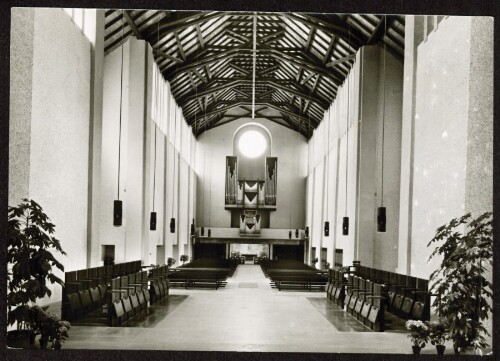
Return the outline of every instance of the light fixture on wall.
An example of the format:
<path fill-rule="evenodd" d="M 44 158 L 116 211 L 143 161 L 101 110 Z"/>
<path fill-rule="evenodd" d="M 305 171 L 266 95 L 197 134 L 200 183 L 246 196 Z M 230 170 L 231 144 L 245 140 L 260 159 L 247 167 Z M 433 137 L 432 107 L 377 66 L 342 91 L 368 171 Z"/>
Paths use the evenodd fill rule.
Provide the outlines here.
<path fill-rule="evenodd" d="M 209 219 L 209 228 L 207 232 L 207 237 L 210 238 L 211 236 L 211 207 L 212 189 L 212 163 L 213 159 L 212 156 L 212 152 L 210 152 L 210 184 L 209 203 L 209 211 L 208 215 Z"/>
<path fill-rule="evenodd" d="M 383 92 L 383 109 L 382 130 L 381 163 L 381 206 L 377 210 L 377 232 L 386 232 L 386 207 L 383 206 L 384 186 L 384 156 L 385 134 L 385 109 L 386 87 L 386 42 L 384 39 L 384 62 L 383 69 L 384 73 Z M 385 15 L 384 22 L 384 38 L 386 35 L 386 29 L 387 19 Z"/>
<path fill-rule="evenodd" d="M 118 181 L 117 198 L 114 202 L 113 207 L 113 226 L 122 226 L 122 221 L 123 203 L 120 199 L 120 183 L 121 149 L 121 142 L 122 120 L 122 108 L 123 86 L 123 53 L 124 21 L 124 12 L 122 9 L 122 26 L 121 49 L 121 62 L 120 85 L 120 97 L 119 120 L 119 133 L 118 156 Z"/>
<path fill-rule="evenodd" d="M 206 175 L 206 153 L 207 152 L 203 151 L 204 162 L 203 163 L 203 178 L 204 176 L 203 183 L 203 191 L 202 210 L 202 224 L 200 230 L 200 236 L 204 237 L 205 231 L 204 223 L 205 221 L 204 215 L 205 205 L 205 197 L 206 189 L 205 185 Z"/>
<path fill-rule="evenodd" d="M 330 164 L 329 160 L 330 148 L 330 120 L 329 113 L 328 111 L 328 116 L 324 119 L 327 119 L 328 124 L 327 131 L 328 132 L 327 137 L 328 141 L 327 142 L 327 150 L 325 171 L 324 178 L 326 181 L 326 207 L 327 205 L 326 215 L 327 221 L 324 222 L 324 235 L 325 237 L 329 237 L 329 204 L 328 200 L 329 190 L 329 174 Z"/>
<path fill-rule="evenodd" d="M 174 217 L 175 199 L 175 191 L 176 169 L 176 161 L 175 161 L 177 157 L 175 148 L 177 135 L 176 131 L 177 127 L 177 113 L 176 111 L 174 118 L 174 123 L 173 144 L 173 167 L 172 188 L 172 217 L 170 220 L 170 233 L 175 233 L 176 227 L 175 222 L 176 224 L 176 218 Z"/>
<path fill-rule="evenodd" d="M 193 242 L 194 245 L 195 243 L 195 230 L 196 232 L 195 218 L 193 218 L 192 221 L 190 228 L 190 234 L 192 238 Z M 195 132 L 196 136 L 199 129 L 197 129 L 198 125 L 197 120 L 197 105 L 195 108 L 194 134 Z M 196 208 L 197 211 L 196 202 L 196 199 L 193 195 L 193 208 Z M 198 100 L 197 89 L 197 84 L 195 88 L 196 96 L 196 100 Z M 198 46 L 196 49 L 196 54 L 198 58 Z M 196 216 L 196 212 L 194 209 L 193 211 L 193 215 Z"/>
<path fill-rule="evenodd" d="M 153 121 L 153 123 L 153 124 L 155 128 L 154 136 L 155 134 L 154 141 L 154 153 L 155 151 L 154 158 L 154 167 L 153 188 L 153 198 L 152 211 L 150 214 L 150 230 L 154 231 L 155 229 L 156 231 L 157 218 L 157 214 L 154 209 L 155 209 L 155 194 L 156 174 L 156 151 L 157 147 L 156 138 L 157 128 Z"/>
<path fill-rule="evenodd" d="M 349 127 L 350 105 L 350 82 L 348 77 L 349 73 L 346 77 L 346 81 L 347 89 L 346 87 L 347 97 L 347 106 L 346 129 L 346 162 L 345 166 L 346 170 L 345 185 L 346 186 L 345 193 L 345 215 L 342 222 L 342 234 L 345 236 L 349 235 L 349 217 L 347 216 L 348 196 L 348 162 L 349 140 Z M 351 45 L 350 42 L 350 24 L 349 27 L 349 36 L 348 45 L 350 50 Z"/>
<path fill-rule="evenodd" d="M 256 51 L 257 35 L 256 37 L 257 31 L 257 14 L 258 13 L 254 12 L 253 21 L 253 53 L 252 51 L 253 59 L 253 68 L 252 79 L 253 77 L 252 84 L 252 119 L 256 118 L 255 117 L 255 90 L 256 68 Z"/>
<path fill-rule="evenodd" d="M 154 132 L 154 167 L 153 186 L 153 190 L 152 211 L 150 214 L 150 230 L 155 231 L 157 223 L 157 214 L 155 211 L 155 203 L 156 169 L 156 165 L 157 143 L 157 127 L 154 121 L 153 126 L 155 127 Z M 160 80 L 157 75 L 154 80 L 154 90 L 156 99 L 155 116 L 156 121 L 159 125 L 160 117 L 160 112 L 159 107 L 160 101 L 159 94 Z M 159 20 L 157 23 L 157 44 L 159 44 Z"/>
<path fill-rule="evenodd" d="M 209 204 L 208 211 L 209 209 L 208 218 L 208 226 L 207 237 L 210 238 L 211 236 L 211 208 L 212 188 L 212 165 L 213 159 L 212 150 L 210 153 L 210 189 L 209 200 Z M 204 110 L 205 112 L 205 131 L 206 129 L 206 102 L 205 104 Z"/>

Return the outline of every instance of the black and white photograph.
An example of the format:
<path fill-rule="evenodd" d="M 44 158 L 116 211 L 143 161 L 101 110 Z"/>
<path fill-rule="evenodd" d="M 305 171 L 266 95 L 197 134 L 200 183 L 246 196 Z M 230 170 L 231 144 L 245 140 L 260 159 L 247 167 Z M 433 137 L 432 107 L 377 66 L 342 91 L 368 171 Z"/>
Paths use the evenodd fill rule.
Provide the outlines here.
<path fill-rule="evenodd" d="M 493 355 L 493 271 L 494 17 L 477 15 L 419 14 L 360 12 L 297 11 L 229 10 L 183 7 L 159 9 L 156 2 L 154 8 L 14 7 L 10 8 L 8 119 L 8 219 L 6 237 L 6 347 L 56 358 L 66 350 L 198 351 L 260 355 L 366 354 L 480 356 Z"/>

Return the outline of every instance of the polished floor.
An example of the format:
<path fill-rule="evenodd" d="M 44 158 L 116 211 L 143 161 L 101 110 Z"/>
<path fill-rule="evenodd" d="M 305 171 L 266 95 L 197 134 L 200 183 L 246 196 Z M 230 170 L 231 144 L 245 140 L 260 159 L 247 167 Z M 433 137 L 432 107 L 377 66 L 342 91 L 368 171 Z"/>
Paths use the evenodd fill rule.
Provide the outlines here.
<path fill-rule="evenodd" d="M 279 291 L 271 288 L 259 266 L 247 264 L 239 266 L 224 288 L 218 290 L 208 289 L 190 289 L 172 288 L 168 298 L 150 308 L 147 314 L 140 315 L 122 327 L 73 326 L 70 331 L 70 337 L 62 347 L 66 349 L 116 349 L 221 351 L 294 352 L 337 353 L 411 353 L 411 344 L 404 331 L 372 332 L 356 321 L 327 299 L 324 292 Z M 435 349 L 431 346 L 421 352 L 435 354 Z"/>

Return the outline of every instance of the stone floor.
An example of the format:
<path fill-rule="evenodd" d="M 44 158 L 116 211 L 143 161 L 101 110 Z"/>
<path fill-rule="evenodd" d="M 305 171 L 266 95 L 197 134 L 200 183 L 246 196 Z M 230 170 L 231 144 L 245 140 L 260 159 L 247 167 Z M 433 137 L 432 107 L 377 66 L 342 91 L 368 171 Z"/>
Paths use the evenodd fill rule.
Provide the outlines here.
<path fill-rule="evenodd" d="M 62 347 L 66 349 L 107 349 L 222 351 L 295 352 L 332 353 L 411 353 L 411 344 L 405 332 L 373 332 L 356 321 L 327 299 L 324 292 L 279 291 L 271 288 L 259 265 L 240 265 L 224 288 L 218 290 L 208 289 L 171 289 L 169 298 L 149 308 L 148 312 L 135 318 L 122 327 L 105 327 L 73 326 L 70 331 L 70 337 Z M 421 353 L 436 354 L 434 347 L 428 346 Z M 447 347 L 447 353 L 452 353 L 451 347 Z"/>

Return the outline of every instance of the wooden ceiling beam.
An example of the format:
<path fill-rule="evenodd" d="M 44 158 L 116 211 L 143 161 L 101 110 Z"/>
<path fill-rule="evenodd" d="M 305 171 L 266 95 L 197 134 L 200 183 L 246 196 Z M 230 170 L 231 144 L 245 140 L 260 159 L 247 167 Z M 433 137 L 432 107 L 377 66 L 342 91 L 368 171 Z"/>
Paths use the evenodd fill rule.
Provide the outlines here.
<path fill-rule="evenodd" d="M 197 87 L 194 80 L 191 72 L 188 73 L 189 78 L 193 91 L 197 92 L 196 91 Z"/>
<path fill-rule="evenodd" d="M 283 30 L 266 36 L 260 39 L 258 39 L 258 43 L 261 44 L 265 44 L 270 42 L 275 41 L 285 36 L 286 32 L 287 31 Z"/>
<path fill-rule="evenodd" d="M 297 83 L 299 83 L 303 72 L 303 69 L 301 68 L 299 68 L 295 79 Z"/>
<path fill-rule="evenodd" d="M 203 83 L 207 83 L 207 79 L 196 69 L 193 69 L 192 71 Z"/>
<path fill-rule="evenodd" d="M 241 41 L 244 43 L 247 43 L 251 41 L 251 39 L 247 37 L 241 35 L 231 30 L 226 28 L 225 31 L 227 35 L 232 37 L 233 39 Z"/>
<path fill-rule="evenodd" d="M 175 31 L 180 31 L 190 26 L 194 26 L 210 20 L 214 18 L 226 15 L 226 13 L 222 12 L 211 12 L 207 13 L 203 12 L 198 12 L 194 14 L 176 14 L 175 20 L 171 21 L 162 21 L 166 18 L 163 18 L 159 25 L 155 23 L 147 27 L 144 32 L 148 38 L 153 35 L 158 31 L 160 32 L 160 36 L 163 37 L 168 34 Z"/>
<path fill-rule="evenodd" d="M 322 19 L 318 16 L 314 16 L 307 14 L 302 13 L 298 15 L 291 13 L 285 13 L 285 16 L 287 16 L 306 25 L 310 26 L 327 33 L 336 35 L 342 38 L 347 42 L 350 41 L 357 47 L 361 46 L 363 43 L 363 36 L 352 26 L 349 34 L 349 27 L 347 22 L 342 20 L 337 16 L 334 23 L 331 22 L 325 19 Z"/>
<path fill-rule="evenodd" d="M 211 72 L 210 67 L 209 65 L 205 65 L 205 69 L 207 76 L 208 80 L 210 81 L 212 77 L 212 73 Z"/>
<path fill-rule="evenodd" d="M 130 11 L 126 10 L 123 11 L 123 16 L 124 16 L 127 22 L 132 30 L 133 33 L 137 39 L 142 39 L 143 37 L 141 33 L 135 23 L 130 13 Z"/>
<path fill-rule="evenodd" d="M 250 71 L 249 71 L 238 66 L 233 63 L 229 63 L 229 67 L 230 67 L 244 75 L 247 76 L 250 74 Z"/>
<path fill-rule="evenodd" d="M 340 84 L 343 80 L 340 76 L 335 74 L 331 71 L 323 67 L 320 61 L 312 62 L 312 58 L 310 62 L 290 55 L 277 50 L 271 47 L 264 47 L 266 48 L 257 50 L 257 54 L 264 54 L 269 55 L 278 60 L 283 60 L 305 69 L 315 72 L 331 79 L 336 84 Z M 176 73 L 179 74 L 190 70 L 202 66 L 226 59 L 244 55 L 251 56 L 253 50 L 243 46 L 241 47 L 236 47 L 224 53 L 217 54 L 196 60 L 190 63 L 188 62 L 184 65 L 176 69 Z M 164 74 L 167 80 L 171 80 L 173 71 L 168 74 Z"/>
<path fill-rule="evenodd" d="M 258 80 L 255 85 L 266 85 L 277 90 L 280 90 L 286 93 L 292 94 L 296 96 L 305 100 L 309 100 L 315 103 L 321 108 L 325 110 L 329 107 L 329 103 L 315 97 L 310 96 L 289 86 L 284 86 L 273 81 L 267 80 L 262 81 Z M 200 89 L 197 94 L 192 94 L 184 99 L 184 101 L 179 103 L 181 107 L 186 105 L 190 101 L 191 101 L 197 97 L 213 94 L 211 93 L 225 89 L 233 88 L 245 84 L 252 85 L 252 80 L 236 80 L 231 83 L 225 84 L 212 88 L 208 87 L 200 91 Z"/>
<path fill-rule="evenodd" d="M 333 61 L 326 64 L 325 65 L 326 67 L 330 67 L 332 68 L 337 65 L 343 63 L 347 61 L 353 60 L 356 58 L 356 54 L 351 54 L 347 56 Z"/>
<path fill-rule="evenodd" d="M 205 43 L 203 37 L 199 24 L 196 24 L 195 26 L 199 43 L 200 43 L 200 47 L 202 50 L 205 46 Z"/>
<path fill-rule="evenodd" d="M 263 98 L 269 95 L 270 95 L 276 91 L 276 89 L 271 89 L 263 93 L 256 95 L 257 98 Z"/>
<path fill-rule="evenodd" d="M 178 34 L 178 31 L 175 31 L 174 34 L 176 40 L 177 46 L 177 50 L 178 50 L 181 57 L 184 61 L 186 60 L 186 56 L 182 45 Z"/>
<path fill-rule="evenodd" d="M 162 57 L 173 61 L 179 64 L 183 62 L 183 61 L 177 58 L 176 57 L 161 51 L 154 49 L 153 48 L 153 52 L 158 55 Z"/>
<path fill-rule="evenodd" d="M 248 96 L 248 94 L 242 91 L 235 87 L 233 87 L 232 90 L 245 98 L 249 97 Z"/>
<path fill-rule="evenodd" d="M 268 73 L 273 72 L 279 68 L 279 65 L 275 65 L 273 66 L 265 69 L 258 72 L 257 73 L 258 76 L 262 76 Z"/>
<path fill-rule="evenodd" d="M 308 37 L 304 45 L 304 47 L 307 51 L 310 47 L 312 42 L 312 40 L 315 34 L 316 30 L 316 28 L 315 27 L 311 27 L 309 32 Z"/>
<path fill-rule="evenodd" d="M 308 76 L 301 81 L 300 84 L 303 85 L 309 81 L 313 76 L 317 75 L 316 73 L 312 72 L 311 72 Z"/>
<path fill-rule="evenodd" d="M 203 103 L 202 98 L 197 98 L 197 101 L 199 105 L 201 112 L 203 112 L 204 108 L 204 107 Z"/>
<path fill-rule="evenodd" d="M 335 45 L 338 41 L 338 37 L 334 35 L 332 35 L 331 39 L 328 46 L 327 50 L 324 55 L 322 61 L 323 64 L 327 64 L 326 63 L 330 57 Z"/>

